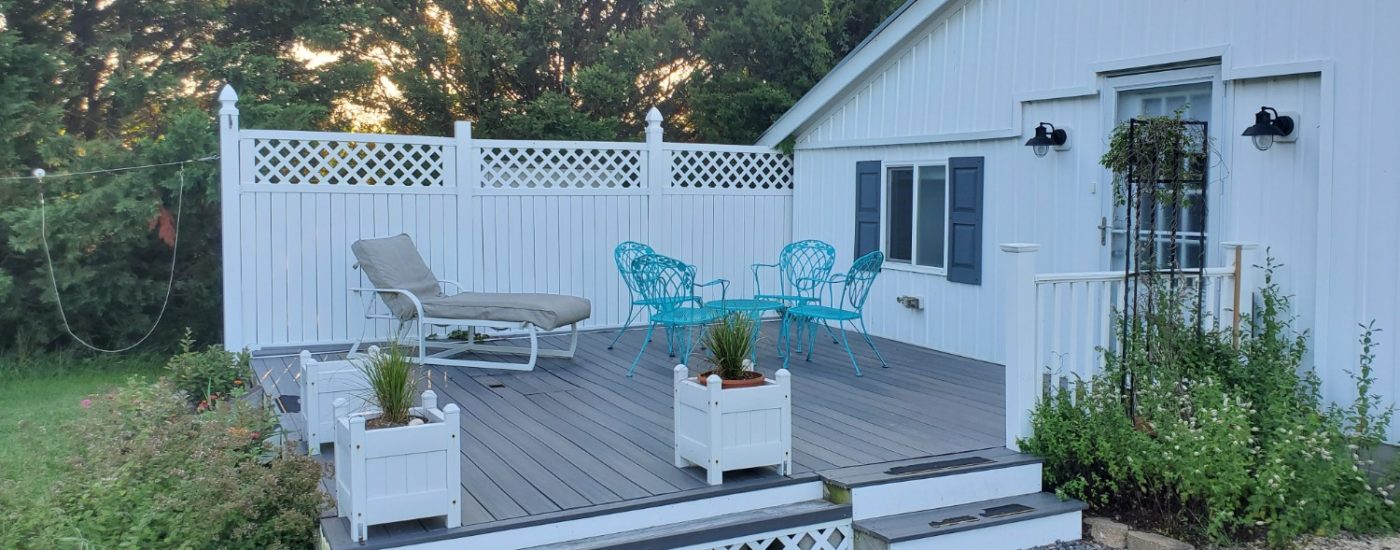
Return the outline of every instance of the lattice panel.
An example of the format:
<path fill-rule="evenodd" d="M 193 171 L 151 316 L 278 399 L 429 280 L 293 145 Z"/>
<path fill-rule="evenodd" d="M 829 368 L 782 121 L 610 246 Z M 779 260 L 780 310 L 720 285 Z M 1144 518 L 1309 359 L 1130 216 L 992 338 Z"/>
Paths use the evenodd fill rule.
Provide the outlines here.
<path fill-rule="evenodd" d="M 588 189 L 635 188 L 643 186 L 643 151 L 628 149 L 506 147 L 486 147 L 481 149 L 481 187 L 491 189 Z"/>
<path fill-rule="evenodd" d="M 683 550 L 851 550 L 853 546 L 851 521 L 848 519 L 830 523 L 819 524 L 781 531 L 757 534 L 739 538 L 687 547 Z"/>
<path fill-rule="evenodd" d="M 253 183 L 268 184 L 313 184 L 411 186 L 442 186 L 447 184 L 445 164 L 448 156 L 443 145 L 348 141 L 280 139 L 255 139 L 253 146 Z"/>
<path fill-rule="evenodd" d="M 698 189 L 765 190 L 787 190 L 793 187 L 793 165 L 791 156 L 781 153 L 768 153 L 692 150 L 671 150 L 671 187 Z"/>

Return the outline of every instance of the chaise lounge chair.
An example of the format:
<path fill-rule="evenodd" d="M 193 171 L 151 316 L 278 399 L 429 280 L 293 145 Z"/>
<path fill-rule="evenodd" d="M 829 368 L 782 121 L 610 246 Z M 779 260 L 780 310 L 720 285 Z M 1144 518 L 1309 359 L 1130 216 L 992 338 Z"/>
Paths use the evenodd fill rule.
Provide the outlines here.
<path fill-rule="evenodd" d="M 489 293 L 463 292 L 460 283 L 436 278 L 407 234 L 392 237 L 360 240 L 351 245 L 358 267 L 375 287 L 349 289 L 365 299 L 366 319 L 385 319 L 400 323 L 396 336 L 401 339 L 410 324 L 416 322 L 418 345 L 417 359 L 422 364 L 529 371 L 533 369 L 538 357 L 572 358 L 577 348 L 578 334 L 577 323 L 590 317 L 592 304 L 586 299 L 572 296 L 529 293 Z M 448 327 L 455 326 L 468 328 L 467 341 L 445 343 L 446 350 L 428 354 L 423 324 Z M 523 330 L 528 336 L 530 346 L 480 345 L 474 341 L 476 328 L 513 329 Z M 553 330 L 567 325 L 571 327 L 571 339 L 567 349 L 539 349 L 538 332 Z M 459 354 L 474 351 L 499 354 L 529 355 L 527 363 L 451 358 Z M 351 351 L 357 350 L 363 339 L 363 332 Z M 381 312 L 377 305 L 382 301 L 389 311 Z M 449 285 L 455 294 L 446 294 Z"/>

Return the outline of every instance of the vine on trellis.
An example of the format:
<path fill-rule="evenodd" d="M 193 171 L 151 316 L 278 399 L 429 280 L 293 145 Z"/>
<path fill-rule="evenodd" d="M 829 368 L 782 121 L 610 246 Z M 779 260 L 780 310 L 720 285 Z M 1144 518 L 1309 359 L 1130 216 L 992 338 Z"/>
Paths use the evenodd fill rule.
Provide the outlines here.
<path fill-rule="evenodd" d="M 1183 107 L 1171 115 L 1136 118 L 1120 123 L 1112 132 L 1108 151 L 1101 158 L 1099 163 L 1114 173 L 1113 190 L 1116 204 L 1126 207 L 1124 283 L 1118 353 L 1125 363 L 1119 382 L 1128 416 L 1135 416 L 1136 404 L 1133 375 L 1127 359 L 1135 351 L 1151 354 L 1151 338 L 1134 338 L 1134 332 L 1146 330 L 1154 316 L 1157 303 L 1179 304 L 1183 293 L 1194 291 L 1194 317 L 1199 321 L 1203 313 L 1206 203 L 1201 204 L 1201 244 L 1197 250 L 1195 281 L 1197 288 L 1188 290 L 1187 275 L 1181 268 L 1181 254 L 1178 250 L 1183 211 L 1190 203 L 1192 194 L 1197 191 L 1204 202 L 1210 163 L 1210 147 L 1207 122 L 1182 120 Z M 1158 232 L 1157 205 L 1166 205 L 1167 263 L 1165 270 L 1158 269 Z M 1128 349 L 1140 340 L 1147 349 Z"/>

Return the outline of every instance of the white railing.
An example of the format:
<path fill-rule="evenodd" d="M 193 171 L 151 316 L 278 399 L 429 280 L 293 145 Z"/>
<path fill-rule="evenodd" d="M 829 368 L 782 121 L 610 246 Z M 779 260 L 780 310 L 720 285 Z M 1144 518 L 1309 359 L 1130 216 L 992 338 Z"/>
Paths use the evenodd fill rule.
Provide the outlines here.
<path fill-rule="evenodd" d="M 640 241 L 699 267 L 702 278 L 730 278 L 733 295 L 753 293 L 750 263 L 773 260 L 791 235 L 792 164 L 790 157 L 763 147 L 664 143 L 660 112 L 648 112 L 646 142 L 531 141 L 474 139 L 469 121 L 456 123 L 452 137 L 413 136 L 240 129 L 236 95 L 227 87 L 219 98 L 224 286 L 225 345 L 231 349 L 340 342 L 389 334 L 386 323 L 366 324 L 348 289 L 368 285 L 354 265 L 349 247 L 356 239 L 409 233 L 438 277 L 461 281 L 466 290 L 486 292 L 546 292 L 584 296 L 594 304 L 590 327 L 620 326 L 628 312 L 628 296 L 611 259 L 613 247 L 624 240 Z"/>
<path fill-rule="evenodd" d="M 1029 435 L 1030 412 L 1038 399 L 1055 389 L 1086 383 L 1103 369 L 1106 352 L 1116 349 L 1119 313 L 1137 297 L 1139 304 L 1148 297 L 1139 283 L 1126 283 L 1123 271 L 1045 274 L 1034 273 L 1034 259 L 1038 244 L 1002 244 L 1007 260 L 1004 275 L 1004 290 L 1007 300 L 1005 337 L 1006 355 L 1007 445 L 1015 447 L 1017 439 Z M 1225 243 L 1232 256 L 1232 265 L 1180 273 L 1176 279 L 1189 288 L 1198 289 L 1202 315 L 1197 321 L 1212 327 L 1239 327 L 1241 313 L 1251 312 L 1254 285 L 1251 252 L 1255 245 L 1240 243 Z"/>

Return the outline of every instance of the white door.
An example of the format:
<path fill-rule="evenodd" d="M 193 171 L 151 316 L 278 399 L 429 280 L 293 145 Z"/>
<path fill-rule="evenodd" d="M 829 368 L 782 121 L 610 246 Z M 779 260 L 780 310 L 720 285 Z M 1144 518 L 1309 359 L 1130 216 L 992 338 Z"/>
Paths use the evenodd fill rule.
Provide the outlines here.
<path fill-rule="evenodd" d="M 1107 79 L 1111 93 L 1105 93 L 1105 111 L 1109 131 L 1118 124 L 1140 116 L 1169 116 L 1181 109 L 1183 119 L 1206 122 L 1208 126 L 1208 144 L 1219 133 L 1211 123 L 1215 119 L 1222 101 L 1218 66 L 1210 66 L 1139 74 Z M 1185 206 L 1147 205 L 1149 212 L 1134 212 L 1134 228 L 1142 239 L 1151 239 L 1156 249 L 1157 268 L 1171 266 L 1170 250 L 1175 250 L 1182 268 L 1188 269 L 1200 267 L 1203 250 L 1209 257 L 1208 237 L 1211 225 L 1206 222 L 1210 197 L 1197 190 L 1189 191 Z M 1122 270 L 1128 241 L 1126 207 L 1115 202 L 1111 188 L 1106 193 L 1100 243 L 1104 251 L 1104 268 Z M 1170 226 L 1174 218 L 1180 219 L 1174 247 Z M 1211 151 L 1211 165 L 1217 164 L 1220 155 Z M 1105 181 L 1112 182 L 1112 175 L 1106 175 Z M 1211 181 L 1218 181 L 1215 174 L 1210 174 Z M 1141 215 L 1155 212 L 1155 216 Z"/>

